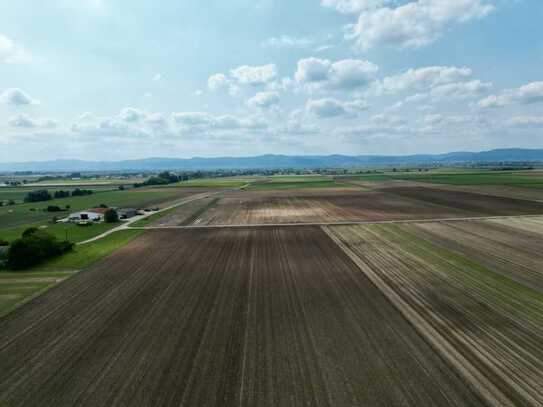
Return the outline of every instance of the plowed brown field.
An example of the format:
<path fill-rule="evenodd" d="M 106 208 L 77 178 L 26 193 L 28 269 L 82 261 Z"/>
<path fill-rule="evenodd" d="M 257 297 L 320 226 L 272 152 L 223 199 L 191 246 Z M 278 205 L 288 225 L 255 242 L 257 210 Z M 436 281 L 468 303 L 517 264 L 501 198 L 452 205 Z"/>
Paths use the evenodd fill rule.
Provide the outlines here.
<path fill-rule="evenodd" d="M 400 314 L 384 296 L 324 232 L 316 228 L 279 229 L 170 231 L 148 232 L 112 256 L 32 301 L 0 321 L 0 406 L 298 406 L 482 406 L 482 401 Z"/>

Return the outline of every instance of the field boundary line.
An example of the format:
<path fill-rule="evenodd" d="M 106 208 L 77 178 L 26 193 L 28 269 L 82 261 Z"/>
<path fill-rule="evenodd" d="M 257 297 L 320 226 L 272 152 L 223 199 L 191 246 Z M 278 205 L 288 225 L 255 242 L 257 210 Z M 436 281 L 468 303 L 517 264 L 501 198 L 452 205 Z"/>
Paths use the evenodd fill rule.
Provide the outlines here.
<path fill-rule="evenodd" d="M 249 224 L 229 224 L 207 225 L 187 225 L 183 226 L 179 225 L 165 226 L 125 226 L 130 229 L 155 230 L 172 229 L 210 229 L 233 228 L 254 228 L 277 227 L 293 227 L 316 226 L 324 227 L 329 226 L 344 226 L 367 225 L 390 224 L 428 223 L 443 222 L 455 222 L 478 221 L 490 220 L 511 219 L 534 218 L 543 218 L 543 213 L 536 215 L 515 215 L 493 216 L 472 217 L 450 218 L 418 219 L 390 220 L 373 220 L 351 221 L 323 222 L 299 222 L 271 223 Z"/>
<path fill-rule="evenodd" d="M 505 394 L 448 342 L 446 338 L 442 335 L 423 318 L 405 301 L 374 272 L 362 262 L 360 258 L 331 231 L 328 226 L 320 227 L 326 234 L 358 267 L 416 330 L 430 345 L 441 356 L 463 377 L 467 385 L 473 389 L 477 394 L 491 406 L 515 407 L 515 405 Z"/>

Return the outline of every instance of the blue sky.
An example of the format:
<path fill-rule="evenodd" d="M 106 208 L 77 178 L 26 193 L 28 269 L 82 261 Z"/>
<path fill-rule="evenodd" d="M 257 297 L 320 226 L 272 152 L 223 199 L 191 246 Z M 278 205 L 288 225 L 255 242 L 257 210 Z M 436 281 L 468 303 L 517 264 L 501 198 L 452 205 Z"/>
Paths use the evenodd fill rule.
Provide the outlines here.
<path fill-rule="evenodd" d="M 0 158 L 1 162 L 70 158 L 111 160 L 146 157 L 241 156 L 270 153 L 293 154 L 411 154 L 512 147 L 543 148 L 543 3 L 538 0 L 234 0 L 225 1 L 161 0 L 51 0 L 47 2 L 5 1 L 0 7 Z"/>

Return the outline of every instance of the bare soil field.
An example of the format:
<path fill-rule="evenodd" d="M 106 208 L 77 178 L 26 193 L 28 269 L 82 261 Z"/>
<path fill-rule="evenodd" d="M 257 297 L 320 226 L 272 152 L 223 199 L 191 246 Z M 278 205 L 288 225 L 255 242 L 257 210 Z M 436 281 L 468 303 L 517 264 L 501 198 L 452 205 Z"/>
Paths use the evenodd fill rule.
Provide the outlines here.
<path fill-rule="evenodd" d="M 321 229 L 304 227 L 295 229 L 179 230 L 148 232 L 105 260 L 56 287 L 0 320 L 0 405 L 15 406 L 414 406 L 483 406 L 481 399 L 411 326 L 373 284 Z M 525 328 L 537 335 L 543 324 L 534 327 L 539 317 L 532 314 Z M 537 360 L 533 360 L 532 377 L 526 377 L 526 386 L 537 381 Z M 481 335 L 496 313 L 482 316 Z M 470 324 L 475 339 L 480 332 Z M 413 287 L 408 277 L 401 277 Z"/>
<path fill-rule="evenodd" d="M 411 180 L 392 180 L 366 181 L 358 179 L 348 180 L 342 181 L 351 185 L 363 187 L 372 190 L 382 190 L 387 188 L 402 187 L 418 187 L 451 191 L 469 192 L 478 194 L 517 199 L 537 201 L 543 201 L 543 189 L 517 186 L 503 185 L 461 185 L 441 184 Z"/>
<path fill-rule="evenodd" d="M 517 215 L 543 214 L 543 202 L 538 202 L 514 198 L 502 197 L 462 191 L 453 191 L 445 189 L 418 187 L 397 187 L 383 189 L 384 192 L 402 197 L 414 199 L 424 202 L 451 207 L 456 209 L 468 211 L 474 214 L 498 216 Z"/>
<path fill-rule="evenodd" d="M 291 223 L 311 223 L 435 219 L 511 215 L 522 215 L 543 214 L 543 203 L 517 199 L 465 192 L 415 186 L 407 187 L 395 186 L 378 190 L 362 191 L 355 188 L 307 190 L 239 191 L 226 193 L 219 198 L 205 204 L 197 203 L 189 207 L 182 207 L 152 226 L 207 225 L 247 225 Z"/>
<path fill-rule="evenodd" d="M 389 291 L 414 312 L 414 320 L 420 320 L 417 326 L 428 326 L 434 334 L 426 339 L 436 341 L 451 352 L 443 354 L 471 372 L 475 383 L 493 396 L 499 395 L 502 399 L 496 406 L 543 406 L 543 294 L 504 276 L 505 268 L 499 273 L 473 260 L 472 255 L 479 260 L 484 250 L 493 263 L 498 263 L 503 247 L 509 244 L 507 236 L 498 230 L 490 228 L 488 232 L 495 232 L 491 237 L 498 245 L 485 244 L 480 223 L 469 221 L 463 226 L 435 223 L 428 225 L 389 225 L 337 226 L 326 229 L 342 242 L 345 252 L 356 256 L 355 261 L 368 276 L 374 276 L 383 287 L 382 292 Z M 436 234 L 442 240 L 452 234 L 450 241 L 466 238 L 465 246 L 474 246 L 460 256 L 457 245 L 450 250 L 432 241 Z M 525 253 L 521 252 L 522 240 L 527 238 L 526 234 L 521 236 L 513 262 L 523 258 L 527 263 L 538 241 L 533 242 Z M 542 280 L 525 269 L 510 272 L 518 280 L 529 281 L 532 285 Z M 514 253 L 514 247 L 508 247 L 508 253 Z M 474 235 L 479 235 L 479 239 L 469 239 Z M 534 268 L 532 272 L 541 271 Z"/>
<path fill-rule="evenodd" d="M 296 191 L 245 191 L 226 194 L 200 214 L 191 225 L 233 225 L 256 224 L 335 222 L 342 221 L 380 220 L 423 219 L 474 216 L 472 212 L 397 196 L 377 191 L 361 191 L 345 189 L 340 190 Z M 185 215 L 173 215 L 171 223 L 167 218 L 162 221 L 161 226 L 176 226 Z"/>

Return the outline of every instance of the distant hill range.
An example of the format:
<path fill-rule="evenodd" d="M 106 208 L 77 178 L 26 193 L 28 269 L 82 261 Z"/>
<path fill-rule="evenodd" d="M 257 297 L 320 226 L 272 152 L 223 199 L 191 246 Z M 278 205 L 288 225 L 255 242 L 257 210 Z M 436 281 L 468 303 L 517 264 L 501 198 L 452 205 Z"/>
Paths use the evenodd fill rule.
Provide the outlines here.
<path fill-rule="evenodd" d="M 152 158 L 118 161 L 57 160 L 38 162 L 0 163 L 0 172 L 28 171 L 47 172 L 110 171 L 124 171 L 191 170 L 248 169 L 276 169 L 281 168 L 298 169 L 357 167 L 364 167 L 398 165 L 437 165 L 479 163 L 543 162 L 543 149 L 498 149 L 484 152 L 454 152 L 445 154 L 393 156 L 367 155 L 354 156 L 338 155 L 307 156 L 266 155 L 247 157 L 228 157 L 206 158 L 197 157 L 188 159 L 170 158 Z"/>

